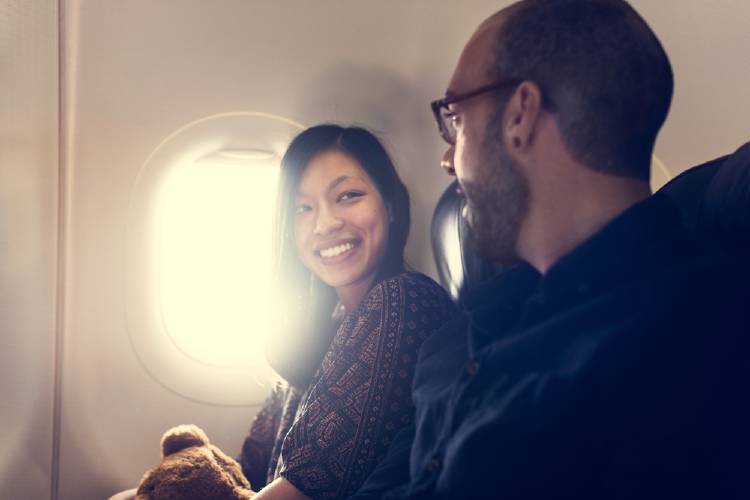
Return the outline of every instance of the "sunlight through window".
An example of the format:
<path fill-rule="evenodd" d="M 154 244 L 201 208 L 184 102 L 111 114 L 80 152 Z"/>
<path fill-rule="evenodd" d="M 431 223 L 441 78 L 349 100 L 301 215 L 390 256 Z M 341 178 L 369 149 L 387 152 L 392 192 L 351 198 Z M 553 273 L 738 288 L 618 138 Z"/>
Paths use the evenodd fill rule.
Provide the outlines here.
<path fill-rule="evenodd" d="M 158 242 L 159 291 L 163 321 L 169 335 L 178 348 L 198 361 L 210 364 L 237 366 L 264 363 L 263 344 L 271 326 L 270 322 L 274 305 L 271 301 L 271 228 L 278 168 L 278 162 L 270 161 L 251 161 L 244 165 L 198 162 L 177 167 L 164 184 L 160 198 L 160 226 Z"/>

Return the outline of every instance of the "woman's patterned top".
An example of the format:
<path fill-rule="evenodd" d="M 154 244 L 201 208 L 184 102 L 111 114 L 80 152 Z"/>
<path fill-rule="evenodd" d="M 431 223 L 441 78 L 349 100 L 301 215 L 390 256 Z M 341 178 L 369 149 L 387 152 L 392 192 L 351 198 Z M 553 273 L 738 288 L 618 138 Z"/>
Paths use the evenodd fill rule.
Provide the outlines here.
<path fill-rule="evenodd" d="M 358 489 L 384 455 L 397 432 L 414 421 L 414 409 L 411 397 L 411 386 L 418 350 L 424 340 L 454 315 L 455 308 L 445 291 L 429 277 L 415 273 L 405 273 L 377 284 L 353 312 L 346 315 L 309 387 L 304 392 L 285 384 L 278 385 L 254 420 L 239 460 L 255 492 L 277 477 L 284 477 L 307 496 L 316 499 L 335 499 L 348 497 Z"/>

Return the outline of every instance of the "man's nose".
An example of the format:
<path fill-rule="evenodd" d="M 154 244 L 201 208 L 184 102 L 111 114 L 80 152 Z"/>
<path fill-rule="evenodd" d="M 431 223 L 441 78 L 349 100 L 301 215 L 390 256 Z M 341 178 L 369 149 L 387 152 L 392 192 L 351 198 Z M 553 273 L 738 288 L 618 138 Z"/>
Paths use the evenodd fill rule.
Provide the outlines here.
<path fill-rule="evenodd" d="M 319 235 L 326 235 L 341 228 L 343 225 L 343 220 L 330 209 L 324 207 L 319 210 L 314 229 L 314 234 Z"/>
<path fill-rule="evenodd" d="M 455 146 L 451 145 L 445 152 L 441 160 L 440 165 L 448 175 L 455 176 L 454 159 Z"/>

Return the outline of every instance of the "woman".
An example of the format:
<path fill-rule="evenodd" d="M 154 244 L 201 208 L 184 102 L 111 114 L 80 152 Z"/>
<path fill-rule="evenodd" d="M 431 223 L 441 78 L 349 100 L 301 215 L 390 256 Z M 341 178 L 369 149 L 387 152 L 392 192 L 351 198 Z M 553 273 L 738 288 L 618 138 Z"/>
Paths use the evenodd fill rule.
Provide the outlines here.
<path fill-rule="evenodd" d="M 455 310 L 445 291 L 424 275 L 404 272 L 404 251 L 410 224 L 409 196 L 384 148 L 371 133 L 361 128 L 321 125 L 306 130 L 294 139 L 282 160 L 275 240 L 278 269 L 286 300 L 293 302 L 283 315 L 289 319 L 268 352 L 269 363 L 287 382 L 279 385 L 255 419 L 239 459 L 259 498 L 344 498 L 355 492 L 385 453 L 396 432 L 412 422 L 411 381 L 418 349 L 424 339 L 449 319 Z"/>
<path fill-rule="evenodd" d="M 433 280 L 421 274 L 404 272 L 404 251 L 410 224 L 409 196 L 384 148 L 372 134 L 362 128 L 321 125 L 303 131 L 291 143 L 282 161 L 276 211 L 275 254 L 284 308 L 267 352 L 268 361 L 285 381 L 279 383 L 255 419 L 238 458 L 259 499 L 343 499 L 354 493 L 384 456 L 393 437 L 413 420 L 411 384 L 418 349 L 423 340 L 450 318 L 455 310 L 447 294 Z"/>

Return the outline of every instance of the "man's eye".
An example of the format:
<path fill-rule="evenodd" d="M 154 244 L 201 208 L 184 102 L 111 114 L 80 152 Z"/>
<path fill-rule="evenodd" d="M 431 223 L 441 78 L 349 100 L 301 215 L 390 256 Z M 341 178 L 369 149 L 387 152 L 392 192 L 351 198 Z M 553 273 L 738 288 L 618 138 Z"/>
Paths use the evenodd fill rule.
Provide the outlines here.
<path fill-rule="evenodd" d="M 364 195 L 365 194 L 360 192 L 354 191 L 346 191 L 342 193 L 337 197 L 337 202 L 350 200 L 353 199 L 360 197 Z"/>
<path fill-rule="evenodd" d="M 296 205 L 294 210 L 295 214 L 299 215 L 308 212 L 312 209 L 309 205 L 301 204 L 300 205 Z"/>

